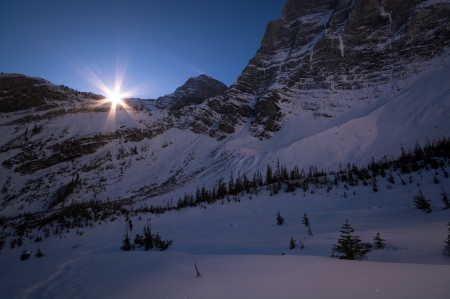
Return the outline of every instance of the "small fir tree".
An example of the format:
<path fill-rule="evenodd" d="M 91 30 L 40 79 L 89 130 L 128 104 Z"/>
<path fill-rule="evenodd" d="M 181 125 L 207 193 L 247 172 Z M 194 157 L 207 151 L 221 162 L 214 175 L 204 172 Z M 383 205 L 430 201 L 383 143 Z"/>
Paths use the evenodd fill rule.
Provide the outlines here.
<path fill-rule="evenodd" d="M 450 254 L 450 221 L 448 224 L 449 227 L 448 230 L 449 233 L 446 241 L 444 242 L 447 244 L 447 248 L 449 249 L 448 253 Z"/>
<path fill-rule="evenodd" d="M 40 249 L 40 247 L 39 245 L 37 252 L 35 256 L 36 258 L 40 258 L 44 256 L 45 256 L 45 253 L 44 255 Z"/>
<path fill-rule="evenodd" d="M 134 245 L 140 247 L 144 245 L 143 237 L 141 235 L 137 234 L 136 235 L 134 241 Z"/>
<path fill-rule="evenodd" d="M 160 248 L 161 242 L 162 241 L 160 235 L 159 237 L 159 233 L 157 231 L 156 235 L 153 240 L 154 244 L 154 245 L 156 248 Z"/>
<path fill-rule="evenodd" d="M 123 242 L 121 248 L 122 250 L 126 251 L 130 251 L 132 248 L 132 246 L 129 239 L 128 233 L 127 233 L 122 241 Z"/>
<path fill-rule="evenodd" d="M 415 207 L 424 211 L 429 214 L 432 210 L 428 200 L 426 200 L 419 186 L 419 191 L 417 195 L 413 196 Z"/>
<path fill-rule="evenodd" d="M 296 241 L 292 238 L 294 237 L 291 237 L 289 249 L 294 249 L 296 246 Z"/>
<path fill-rule="evenodd" d="M 377 235 L 373 238 L 378 249 L 384 249 L 386 245 L 384 242 L 385 240 L 380 237 L 378 232 L 377 231 Z"/>
<path fill-rule="evenodd" d="M 144 227 L 144 232 L 143 241 L 145 249 L 146 250 L 152 249 L 154 246 L 154 235 L 152 235 L 151 230 L 151 218 L 149 219 L 147 219 L 147 223 Z"/>
<path fill-rule="evenodd" d="M 312 229 L 311 231 L 310 225 L 310 221 L 308 217 L 306 212 L 305 212 L 303 217 L 302 222 L 305 226 L 306 227 L 308 228 L 308 234 L 309 236 L 313 236 Z"/>
<path fill-rule="evenodd" d="M 366 247 L 366 244 L 362 242 L 359 236 L 353 236 L 352 234 L 355 230 L 351 227 L 347 219 L 346 222 L 341 228 L 341 237 L 338 241 L 338 245 L 334 245 L 332 249 L 332 253 L 331 257 L 342 259 L 351 260 L 362 260 L 366 258 L 366 254 L 372 250 Z"/>
<path fill-rule="evenodd" d="M 27 249 L 24 249 L 20 257 L 21 261 L 28 260 L 31 256 L 31 252 L 26 250 Z"/>
<path fill-rule="evenodd" d="M 284 219 L 281 215 L 279 211 L 278 210 L 277 217 L 276 216 L 277 223 L 278 225 L 282 225 L 284 223 Z"/>
<path fill-rule="evenodd" d="M 441 188 L 442 192 L 439 194 L 442 196 L 442 200 L 445 205 L 444 209 L 446 209 L 450 208 L 450 201 L 448 197 L 448 195 L 445 191 L 441 183 Z"/>

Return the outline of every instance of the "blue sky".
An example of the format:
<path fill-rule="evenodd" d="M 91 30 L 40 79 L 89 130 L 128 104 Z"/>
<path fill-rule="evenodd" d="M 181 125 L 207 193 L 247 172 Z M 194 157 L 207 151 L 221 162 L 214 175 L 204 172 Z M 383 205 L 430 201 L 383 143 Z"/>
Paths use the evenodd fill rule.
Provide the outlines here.
<path fill-rule="evenodd" d="M 267 24 L 271 20 L 279 18 L 286 0 L 173 0 L 121 1 L 117 0 L 103 1 L 81 1 L 55 0 L 50 1 L 16 0 L 0 0 L 0 71 L 6 73 L 21 73 L 44 78 L 56 84 L 63 84 L 78 90 L 105 94 L 92 82 L 103 82 L 109 89 L 114 89 L 116 74 L 123 78 L 121 91 L 134 90 L 134 95 L 143 98 L 154 98 L 172 92 L 189 78 L 204 73 L 229 85 L 233 83 L 259 47 Z"/>

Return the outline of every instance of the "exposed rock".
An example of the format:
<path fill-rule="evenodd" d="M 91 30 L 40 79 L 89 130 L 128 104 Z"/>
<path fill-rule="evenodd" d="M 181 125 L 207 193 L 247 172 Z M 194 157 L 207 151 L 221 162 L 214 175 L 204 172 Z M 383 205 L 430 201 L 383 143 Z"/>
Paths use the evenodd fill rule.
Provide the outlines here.
<path fill-rule="evenodd" d="M 32 108 L 36 110 L 46 110 L 58 107 L 59 102 L 69 102 L 75 100 L 80 96 L 85 98 L 88 97 L 94 99 L 103 99 L 103 96 L 85 92 L 78 92 L 65 86 L 57 86 L 48 81 L 41 78 L 34 77 L 30 77 L 20 74 L 0 74 L 0 113 L 12 112 L 26 110 Z"/>

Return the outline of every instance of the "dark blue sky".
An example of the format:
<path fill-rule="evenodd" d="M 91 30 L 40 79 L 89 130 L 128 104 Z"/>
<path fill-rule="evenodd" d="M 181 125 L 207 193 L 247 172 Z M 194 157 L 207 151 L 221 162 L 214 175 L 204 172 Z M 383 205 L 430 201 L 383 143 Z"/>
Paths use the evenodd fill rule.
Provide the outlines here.
<path fill-rule="evenodd" d="M 96 77 L 110 88 L 114 88 L 116 73 L 125 75 L 121 90 L 140 89 L 135 96 L 143 98 L 154 98 L 172 92 L 189 78 L 204 73 L 229 85 L 234 82 L 258 48 L 268 22 L 280 17 L 286 0 L 169 0 L 126 1 L 112 0 L 107 1 L 31 0 L 0 0 L 0 71 L 7 73 L 12 72 L 41 77 L 57 84 L 63 84 L 78 90 L 106 94 L 90 82 Z"/>

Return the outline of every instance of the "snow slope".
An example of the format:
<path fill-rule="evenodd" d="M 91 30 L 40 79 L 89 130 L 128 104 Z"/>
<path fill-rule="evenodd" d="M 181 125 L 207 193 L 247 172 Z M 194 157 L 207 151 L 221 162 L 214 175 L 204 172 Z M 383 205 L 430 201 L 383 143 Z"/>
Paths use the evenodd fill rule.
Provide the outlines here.
<path fill-rule="evenodd" d="M 318 188 L 314 194 L 298 190 L 294 193 L 281 192 L 275 196 L 270 196 L 268 191 L 262 189 L 259 195 L 240 194 L 240 202 L 224 200 L 224 205 L 219 201 L 214 204 L 164 213 L 158 216 L 150 215 L 153 233 L 157 232 L 165 239 L 173 239 L 173 245 L 163 252 L 138 249 L 126 253 L 119 249 L 125 230 L 124 218 L 100 223 L 91 228 L 86 228 L 82 237 L 72 231 L 59 237 L 52 235 L 39 246 L 46 256 L 40 259 L 34 258 L 23 262 L 18 259 L 23 248 L 5 248 L 0 256 L 0 298 L 381 298 L 449 298 L 450 257 L 444 251 L 444 241 L 447 237 L 447 223 L 450 218 L 450 209 L 443 210 L 439 185 L 433 183 L 434 170 L 412 174 L 412 183 L 408 182 L 410 176 L 395 174 L 393 189 L 387 189 L 383 180 L 379 180 L 380 191 L 375 194 L 370 187 L 358 186 L 346 190 L 342 186 L 329 192 Z M 364 242 L 371 242 L 377 231 L 386 241 L 387 249 L 379 250 L 373 248 L 365 262 L 330 259 L 331 247 L 338 242 L 340 227 L 347 219 Z M 417 181 L 433 208 L 433 212 L 427 214 L 412 207 L 412 196 L 418 192 Z M 134 226 L 131 236 L 140 233 L 147 220 L 146 215 L 132 217 Z M 301 221 L 304 212 L 308 213 L 314 236 L 310 237 Z M 289 250 L 289 239 L 301 240 L 306 248 Z M 450 178 L 445 178 L 442 171 L 438 170 L 438 178 L 446 190 L 450 190 Z M 274 219 L 279 210 L 286 222 L 279 227 Z M 26 249 L 36 251 L 38 245 L 27 239 Z M 195 276 L 194 261 L 202 275 L 201 279 Z M 401 178 L 409 183 L 405 185 L 399 184 Z M 349 197 L 343 197 L 344 190 Z"/>

